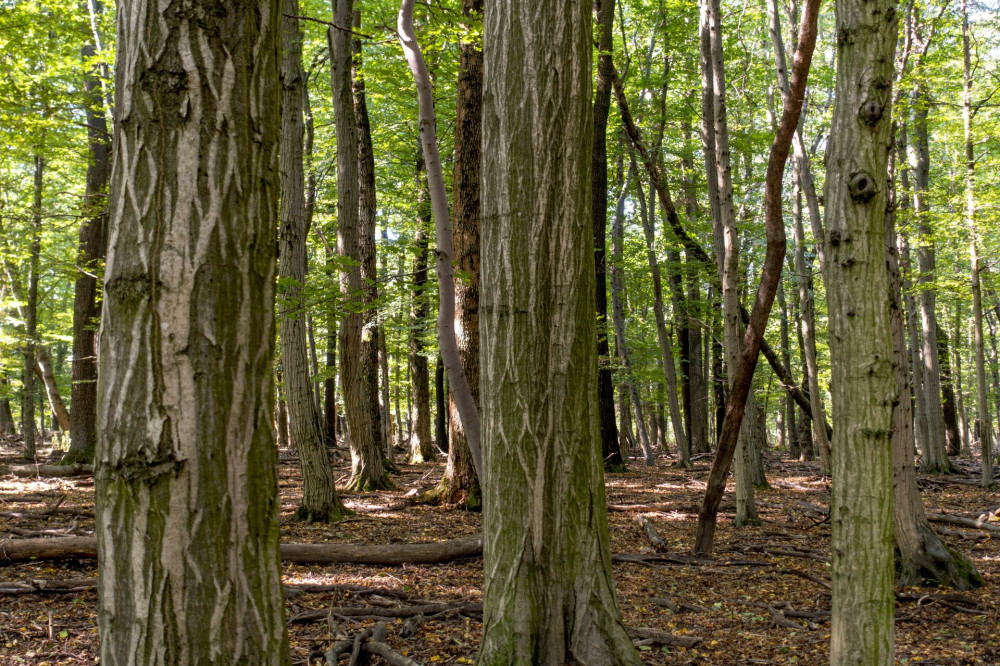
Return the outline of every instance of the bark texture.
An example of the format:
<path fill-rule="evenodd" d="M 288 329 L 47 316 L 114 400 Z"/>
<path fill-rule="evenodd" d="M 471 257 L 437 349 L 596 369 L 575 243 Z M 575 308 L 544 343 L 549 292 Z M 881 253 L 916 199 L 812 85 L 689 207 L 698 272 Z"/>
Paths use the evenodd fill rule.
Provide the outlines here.
<path fill-rule="evenodd" d="M 352 469 L 348 487 L 357 491 L 383 487 L 387 479 L 383 463 L 384 455 L 373 436 L 373 419 L 361 363 L 361 341 L 363 325 L 362 303 L 355 302 L 359 297 L 363 299 L 364 289 L 360 266 L 362 260 L 359 237 L 359 150 L 352 84 L 352 56 L 351 33 L 331 28 L 328 33 L 330 45 L 331 79 L 336 127 L 337 153 L 337 183 L 338 255 L 348 261 L 340 273 L 341 293 L 347 304 L 338 333 L 340 382 L 342 389 L 352 463 Z M 333 22 L 342 28 L 351 25 L 353 20 L 353 0 L 333 0 Z"/>
<path fill-rule="evenodd" d="M 892 462 L 893 405 L 897 398 L 884 241 L 887 198 L 887 159 L 891 145 L 891 91 L 897 35 L 896 9 L 892 0 L 836 0 L 839 66 L 827 159 L 826 200 L 827 228 L 825 237 L 834 415 L 832 522 L 832 600 L 831 665 L 892 665 L 894 656 L 893 533 Z"/>
<path fill-rule="evenodd" d="M 286 17 L 282 19 L 282 61 L 281 197 L 278 274 L 281 286 L 279 311 L 282 370 L 290 430 L 297 449 L 303 482 L 303 495 L 296 517 L 309 522 L 322 522 L 341 519 L 343 509 L 336 491 L 334 475 L 327 450 L 319 413 L 316 409 L 307 348 L 306 311 L 302 296 L 307 277 L 307 241 L 309 226 L 305 203 L 305 181 L 303 167 L 303 88 L 305 84 L 301 61 L 302 42 L 298 19 Z M 283 14 L 299 15 L 299 0 L 282 0 Z"/>
<path fill-rule="evenodd" d="M 591 87 L 592 16 L 589 2 L 508 0 L 485 5 L 482 327 L 482 390 L 484 425 L 484 633 L 477 663 L 561 665 L 573 661 L 599 666 L 641 663 L 620 618 L 611 571 L 597 406 L 591 162 L 592 124 Z"/>
<path fill-rule="evenodd" d="M 119 5 L 116 78 L 116 111 L 108 257 L 100 347 L 102 363 L 98 391 L 99 444 L 96 459 L 96 527 L 99 558 L 99 622 L 102 664 L 289 663 L 279 568 L 276 454 L 272 433 L 275 271 L 278 191 L 280 6 L 275 2 L 223 1 L 213 13 L 194 6 L 131 3 Z"/>

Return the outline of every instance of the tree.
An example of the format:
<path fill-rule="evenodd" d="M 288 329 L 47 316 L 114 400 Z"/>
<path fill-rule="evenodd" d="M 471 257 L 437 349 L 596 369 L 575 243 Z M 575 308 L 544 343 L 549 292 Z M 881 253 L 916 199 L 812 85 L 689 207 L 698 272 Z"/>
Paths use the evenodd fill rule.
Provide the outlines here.
<path fill-rule="evenodd" d="M 594 139 L 592 151 L 593 195 L 592 212 L 593 216 L 594 256 L 596 281 L 595 290 L 597 314 L 598 394 L 598 405 L 602 446 L 602 456 L 606 470 L 610 472 L 625 472 L 625 464 L 619 444 L 616 420 L 608 338 L 606 242 L 608 185 L 606 140 L 614 64 L 612 54 L 615 1 L 611 0 L 594 0 L 598 22 L 598 57 L 597 80 L 594 101 Z"/>
<path fill-rule="evenodd" d="M 891 94 L 898 21 L 893 1 L 836 0 L 839 65 L 827 158 L 826 205 L 827 298 L 829 306 L 834 423 L 832 507 L 832 598 L 831 665 L 893 663 L 894 642 L 892 449 L 893 401 L 898 399 L 891 334 L 888 274 L 885 265 L 884 228 L 887 200 L 887 160 L 891 147 Z"/>
<path fill-rule="evenodd" d="M 95 470 L 99 582 L 98 616 L 102 664 L 191 663 L 204 660 L 265 664 L 289 664 L 279 569 L 276 451 L 272 435 L 275 266 L 278 191 L 279 4 L 226 0 L 209 8 L 202 3 L 164 9 L 144 1 L 120 6 L 118 16 L 116 127 L 110 205 L 111 226 L 100 346 L 101 368 L 98 393 L 100 433 Z"/>
<path fill-rule="evenodd" d="M 592 138 L 591 73 L 592 16 L 589 4 L 567 1 L 547 3 L 507 0 L 486 4 L 484 38 L 484 116 L 482 197 L 484 221 L 481 319 L 485 589 L 483 635 L 478 664 L 563 664 L 572 660 L 597 665 L 641 663 L 622 625 L 611 574 L 597 408 L 594 281 L 590 158 Z"/>
<path fill-rule="evenodd" d="M 372 416 L 360 360 L 363 317 L 361 305 L 364 289 L 360 266 L 362 260 L 359 236 L 359 150 L 351 72 L 353 63 L 350 27 L 353 21 L 353 0 L 333 0 L 333 25 L 328 32 L 331 70 L 331 83 L 336 127 L 337 179 L 337 249 L 341 261 L 340 288 L 345 307 L 338 333 L 340 384 L 342 388 L 352 462 L 352 469 L 348 487 L 358 490 L 374 489 L 385 486 L 384 453 L 373 437 Z"/>
<path fill-rule="evenodd" d="M 309 222 L 306 209 L 303 164 L 303 88 L 305 84 L 301 61 L 301 36 L 298 20 L 299 8 L 298 0 L 283 1 L 282 41 L 283 51 L 281 67 L 282 92 L 281 177 L 281 197 L 278 274 L 281 287 L 279 315 L 282 370 L 290 429 L 299 457 L 303 486 L 302 500 L 297 513 L 298 518 L 311 522 L 324 522 L 342 518 L 343 508 L 336 492 L 335 480 L 327 449 L 319 412 L 316 408 L 309 364 L 306 334 L 306 310 L 302 293 L 307 279 L 307 241 Z"/>

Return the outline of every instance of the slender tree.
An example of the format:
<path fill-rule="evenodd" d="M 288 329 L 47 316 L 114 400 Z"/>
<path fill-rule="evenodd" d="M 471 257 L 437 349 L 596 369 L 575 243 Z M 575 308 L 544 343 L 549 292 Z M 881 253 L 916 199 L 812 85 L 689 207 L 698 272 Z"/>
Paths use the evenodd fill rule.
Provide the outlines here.
<path fill-rule="evenodd" d="M 280 3 L 225 0 L 208 7 L 202 2 L 182 7 L 144 2 L 121 4 L 118 13 L 114 154 L 110 203 L 110 234 L 101 329 L 98 399 L 99 435 L 95 475 L 99 583 L 98 612 L 102 664 L 185 664 L 206 661 L 282 665 L 290 663 L 280 576 L 276 455 L 272 427 L 276 232 L 278 228 L 279 64 Z"/>
<path fill-rule="evenodd" d="M 481 344 L 482 353 L 484 537 L 484 623 L 478 664 L 529 663 L 554 666 L 574 662 L 605 666 L 641 663 L 622 625 L 611 573 L 597 408 L 591 160 L 593 129 L 591 97 L 592 14 L 589 4 L 564 1 L 541 3 L 524 0 L 506 0 L 485 4 L 484 111 L 483 158 L 483 248 Z"/>

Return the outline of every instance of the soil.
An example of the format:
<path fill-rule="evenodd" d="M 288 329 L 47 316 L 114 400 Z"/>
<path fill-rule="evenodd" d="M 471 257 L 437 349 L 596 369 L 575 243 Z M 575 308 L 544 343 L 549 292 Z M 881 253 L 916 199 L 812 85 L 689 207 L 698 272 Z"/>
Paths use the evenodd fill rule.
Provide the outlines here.
<path fill-rule="evenodd" d="M 730 503 L 724 502 L 716 536 L 716 554 L 710 559 L 689 557 L 698 509 L 711 461 L 702 459 L 690 471 L 671 467 L 671 459 L 662 455 L 651 469 L 632 459 L 627 473 L 608 475 L 606 481 L 612 551 L 619 555 L 613 569 L 625 624 L 702 639 L 695 647 L 664 646 L 647 639 L 635 639 L 647 664 L 828 664 L 829 617 L 829 523 L 819 508 L 830 506 L 830 480 L 818 474 L 818 464 L 792 461 L 776 453 L 765 456 L 771 488 L 756 493 L 762 526 L 733 529 Z M 468 664 L 474 661 L 481 630 L 482 559 L 478 558 L 444 564 L 415 566 L 283 565 L 283 581 L 289 585 L 344 585 L 361 587 L 330 592 L 289 591 L 287 605 L 293 664 L 306 664 L 326 650 L 337 636 L 349 638 L 376 621 L 337 613 L 332 627 L 326 612 L 330 607 L 382 609 L 441 602 L 459 607 L 408 624 L 414 635 L 403 639 L 405 619 L 388 618 L 387 645 L 422 664 Z M 962 593 L 936 588 L 897 588 L 896 662 L 903 664 L 1000 664 L 997 593 L 1000 586 L 1000 539 L 984 531 L 935 525 L 948 545 L 969 555 L 986 582 L 982 589 Z M 443 470 L 443 460 L 419 465 L 401 463 L 396 491 L 343 495 L 356 515 L 334 525 L 293 522 L 301 487 L 295 454 L 281 452 L 282 541 L 382 544 L 439 541 L 479 533 L 482 516 L 459 508 L 414 504 L 413 496 L 436 485 Z M 96 592 L 84 590 L 70 593 L 3 594 L 0 603 L 0 664 L 97 664 Z M 93 479 L 88 477 L 34 479 L 0 476 L 0 539 L 93 533 Z M 974 464 L 959 460 L 966 484 L 944 477 L 920 478 L 926 510 L 971 518 L 999 511 L 997 495 L 973 485 Z M 93 559 L 0 564 L 0 583 L 93 578 L 98 572 Z M 16 442 L 0 445 L 0 465 L 18 462 Z M 657 551 L 639 520 L 644 517 L 664 541 Z M 341 485 L 347 480 L 348 464 L 336 463 Z"/>

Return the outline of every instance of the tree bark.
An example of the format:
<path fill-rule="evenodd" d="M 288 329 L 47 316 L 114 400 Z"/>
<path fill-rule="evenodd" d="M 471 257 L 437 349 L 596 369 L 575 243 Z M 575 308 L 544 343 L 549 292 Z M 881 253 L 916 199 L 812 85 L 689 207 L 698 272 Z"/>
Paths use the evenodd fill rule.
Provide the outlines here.
<path fill-rule="evenodd" d="M 893 530 L 892 463 L 893 401 L 898 395 L 894 370 L 884 240 L 887 197 L 887 160 L 891 144 L 891 94 L 898 19 L 891 0 L 836 0 L 838 60 L 834 109 L 827 155 L 827 175 L 825 188 L 827 273 L 834 420 L 832 513 L 832 597 L 831 666 L 892 664 L 894 657 Z"/>
<path fill-rule="evenodd" d="M 894 539 L 899 558 L 899 583 L 908 586 L 921 586 L 929 583 L 965 590 L 982 585 L 983 581 L 970 560 L 960 553 L 945 546 L 931 528 L 926 516 L 917 485 L 914 454 L 912 403 L 908 399 L 895 399 L 893 405 L 892 456 L 893 460 L 894 518 Z M 885 250 L 889 281 L 890 318 L 894 357 L 894 372 L 898 396 L 906 397 L 910 395 L 908 358 L 902 309 L 901 280 L 898 264 L 895 219 L 896 190 L 890 181 L 889 206 L 885 221 Z M 894 174 L 894 153 L 890 166 L 890 179 Z"/>
<path fill-rule="evenodd" d="M 431 439 L 430 416 L 429 373 L 428 360 L 425 354 L 422 329 L 428 317 L 426 286 L 428 281 L 428 246 L 427 231 L 431 214 L 425 180 L 424 161 L 421 153 L 417 161 L 417 176 L 420 193 L 418 203 L 418 227 L 415 239 L 415 253 L 413 263 L 413 280 L 409 346 L 409 360 L 411 369 L 413 412 L 409 443 L 409 462 L 414 463 L 430 462 L 435 458 Z"/>
<path fill-rule="evenodd" d="M 303 483 L 302 499 L 295 517 L 308 522 L 324 522 L 341 519 L 343 508 L 336 491 L 335 480 L 321 425 L 320 413 L 316 409 L 307 348 L 306 308 L 302 292 L 307 280 L 307 242 L 309 227 L 305 205 L 305 179 L 303 167 L 303 88 L 305 84 L 301 61 L 302 40 L 298 19 L 285 16 L 282 20 L 282 60 L 280 70 L 282 86 L 281 151 L 281 195 L 278 272 L 280 289 L 279 320 L 283 380 L 291 434 L 296 446 Z M 283 13 L 294 17 L 299 15 L 299 0 L 282 0 Z"/>
<path fill-rule="evenodd" d="M 358 161 L 359 173 L 359 248 L 361 259 L 360 271 L 363 284 L 363 320 L 360 351 L 361 374 L 371 422 L 372 438 L 380 452 L 386 451 L 386 434 L 383 428 L 379 390 L 379 370 L 378 347 L 379 343 L 378 282 L 375 240 L 377 209 L 374 151 L 366 97 L 361 39 L 355 36 L 353 40 L 353 97 L 359 149 Z M 361 27 L 361 10 L 354 10 L 352 26 L 358 31 Z M 388 477 L 384 477 L 377 485 L 388 486 Z"/>
<path fill-rule="evenodd" d="M 936 325 L 941 385 L 942 409 L 945 433 L 946 455 L 951 456 L 959 455 L 961 451 L 961 438 L 958 425 L 958 415 L 955 392 L 955 380 L 952 370 L 950 342 L 947 332 L 940 325 Z"/>
<path fill-rule="evenodd" d="M 479 290 L 480 268 L 480 176 L 482 128 L 482 92 L 483 62 L 482 45 L 478 40 L 466 39 L 461 42 L 456 106 L 453 186 L 455 206 L 453 216 L 455 254 L 457 273 L 454 280 L 456 299 L 455 328 L 456 338 L 466 378 L 476 406 L 480 407 L 479 382 Z M 431 493 L 446 504 L 464 503 L 470 509 L 481 509 L 481 493 L 467 438 L 454 398 L 450 396 L 449 444 L 447 465 L 441 481 Z M 482 18 L 483 0 L 463 0 L 463 15 L 470 18 Z"/>
<path fill-rule="evenodd" d="M 59 429 L 68 433 L 71 428 L 71 416 L 62 398 L 54 372 L 50 356 L 44 346 L 38 345 L 35 351 L 35 364 L 34 371 L 38 378 L 42 380 L 51 410 Z"/>
<path fill-rule="evenodd" d="M 279 569 L 276 451 L 272 435 L 275 272 L 278 221 L 279 55 L 280 5 L 275 1 L 251 5 L 225 0 L 213 11 L 136 2 L 118 7 L 116 113 L 110 211 L 111 228 L 100 339 L 101 371 L 98 394 L 99 439 L 95 475 L 96 528 L 99 557 L 98 621 L 102 664 L 182 664 L 205 660 L 284 665 L 290 663 Z"/>
<path fill-rule="evenodd" d="M 482 665 L 525 663 L 553 666 L 578 661 L 597 666 L 641 664 L 622 623 L 611 572 L 597 407 L 591 162 L 593 134 L 591 96 L 592 17 L 590 3 L 507 0 L 485 4 L 484 109 L 483 144 L 483 248 L 481 344 L 484 429 L 484 632 L 477 662 Z"/>
<path fill-rule="evenodd" d="M 330 45 L 331 80 L 336 128 L 337 160 L 337 187 L 338 253 L 343 263 L 340 273 L 341 294 L 346 303 L 339 330 L 339 369 L 352 462 L 351 476 L 347 487 L 354 490 L 368 490 L 386 487 L 387 479 L 383 462 L 384 454 L 373 437 L 373 418 L 361 364 L 361 343 L 363 323 L 363 306 L 356 301 L 365 294 L 360 267 L 362 260 L 360 244 L 359 203 L 359 144 L 352 86 L 352 56 L 351 33 L 332 28 L 327 32 Z M 353 22 L 353 0 L 333 0 L 333 22 L 344 29 Z"/>
<path fill-rule="evenodd" d="M 33 460 L 36 454 L 37 440 L 38 436 L 35 412 L 35 362 L 37 341 L 38 288 L 40 265 L 41 223 L 45 160 L 41 155 L 34 155 L 34 176 L 32 221 L 30 236 L 27 292 L 24 307 L 25 332 L 22 377 L 22 421 L 23 457 L 28 460 Z"/>
<path fill-rule="evenodd" d="M 447 453 L 449 449 L 447 417 L 447 405 L 448 401 L 447 396 L 448 391 L 445 382 L 445 375 L 443 362 L 440 356 L 439 356 L 435 365 L 435 443 L 440 450 Z"/>
<path fill-rule="evenodd" d="M 941 394 L 941 381 L 937 334 L 936 307 L 936 287 L 932 284 L 936 270 L 935 251 L 926 196 L 929 188 L 929 143 L 927 123 L 928 103 L 926 91 L 919 84 L 914 91 L 912 103 L 914 108 L 913 139 L 911 143 L 911 166 L 913 170 L 914 186 L 912 193 L 913 212 L 916 217 L 919 238 L 918 255 L 919 274 L 918 278 L 923 370 L 922 396 L 927 420 L 927 439 L 920 468 L 926 473 L 950 473 L 955 471 L 946 453 L 946 436 Z"/>
<path fill-rule="evenodd" d="M 598 394 L 598 407 L 604 465 L 607 472 L 624 472 L 626 468 L 619 441 L 615 416 L 614 390 L 608 340 L 606 241 L 608 190 L 606 138 L 614 67 L 612 52 L 615 0 L 595 0 L 598 36 L 598 55 L 597 76 L 594 103 L 594 136 L 592 152 L 592 204 L 595 270 L 596 282 L 595 289 L 597 314 Z"/>
<path fill-rule="evenodd" d="M 110 173 L 110 140 L 104 108 L 99 64 L 84 74 L 83 88 L 89 150 L 83 209 L 81 213 L 84 220 L 80 227 L 77 259 L 79 271 L 75 280 L 73 320 L 73 355 L 72 366 L 70 447 L 62 461 L 69 463 L 93 461 L 97 434 L 96 416 L 97 358 L 97 326 L 100 315 L 100 305 L 97 297 L 100 263 L 105 253 L 105 226 L 107 222 L 106 192 Z M 82 56 L 86 59 L 94 58 L 97 52 L 94 38 L 82 46 Z M 91 2 L 96 17 L 104 13 L 101 2 Z"/>

